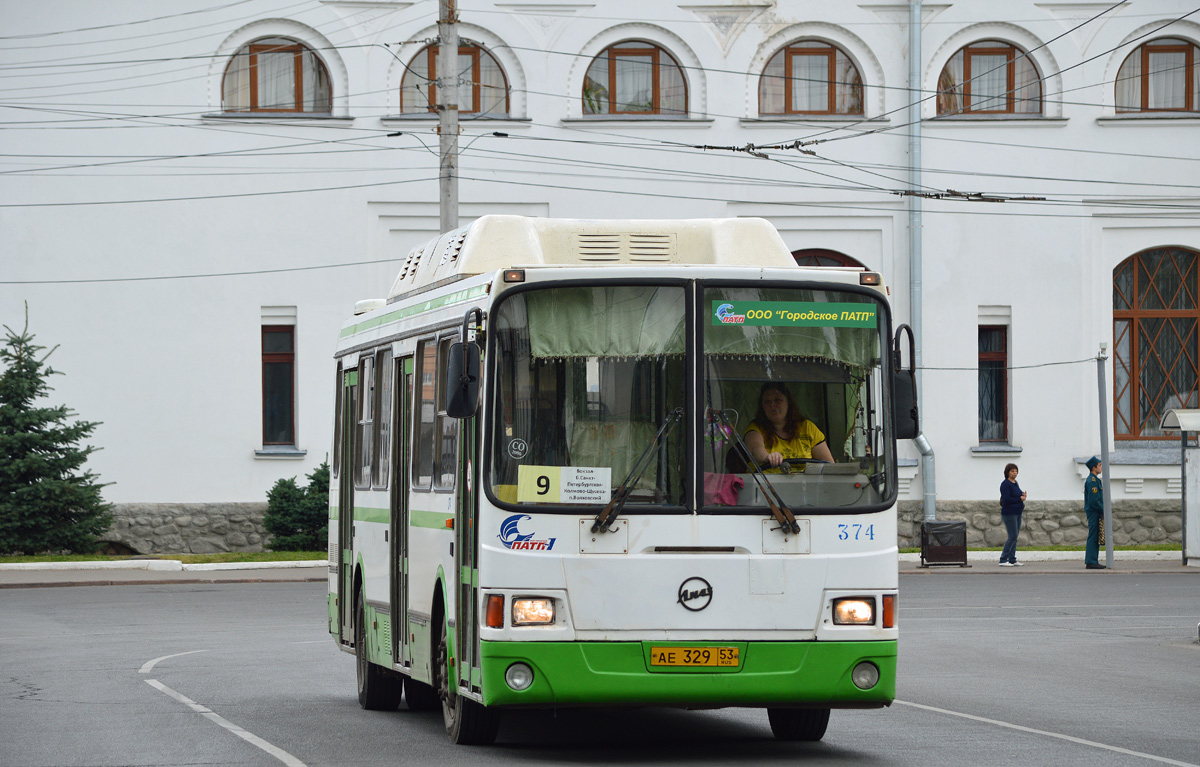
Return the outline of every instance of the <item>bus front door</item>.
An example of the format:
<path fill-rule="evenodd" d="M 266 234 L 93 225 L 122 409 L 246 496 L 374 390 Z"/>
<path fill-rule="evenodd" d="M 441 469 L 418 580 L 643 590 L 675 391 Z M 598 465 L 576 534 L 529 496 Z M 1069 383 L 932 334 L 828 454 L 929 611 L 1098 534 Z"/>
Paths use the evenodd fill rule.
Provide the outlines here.
<path fill-rule="evenodd" d="M 391 548 L 389 557 L 392 653 L 393 662 L 398 665 L 411 666 L 408 620 L 409 586 L 409 568 L 408 545 L 411 433 L 410 415 L 412 406 L 414 370 L 414 358 L 410 356 L 395 359 L 396 386 L 391 387 L 396 396 L 392 412 L 393 426 L 391 430 L 395 441 L 395 448 L 392 452 L 391 535 Z"/>
<path fill-rule="evenodd" d="M 352 581 L 354 564 L 353 559 L 354 479 L 357 466 L 355 447 L 356 422 L 359 396 L 358 371 L 353 369 L 346 371 L 343 377 L 343 409 L 340 415 L 342 426 L 341 465 L 339 469 L 338 525 L 339 537 L 339 566 L 338 593 L 339 637 L 343 644 L 353 643 L 354 626 Z"/>
<path fill-rule="evenodd" d="M 457 664 L 460 688 L 480 692 L 481 676 L 479 653 L 479 605 L 478 592 L 477 529 L 478 515 L 476 497 L 478 482 L 477 472 L 478 418 L 472 417 L 460 421 L 460 452 L 458 466 L 455 531 L 458 552 L 459 588 L 456 646 Z"/>

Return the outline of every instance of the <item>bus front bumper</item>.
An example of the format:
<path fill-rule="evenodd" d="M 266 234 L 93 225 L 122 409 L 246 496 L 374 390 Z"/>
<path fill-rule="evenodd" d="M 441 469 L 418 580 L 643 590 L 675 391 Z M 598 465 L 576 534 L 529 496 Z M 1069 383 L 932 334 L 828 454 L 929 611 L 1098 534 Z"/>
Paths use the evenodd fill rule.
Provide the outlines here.
<path fill-rule="evenodd" d="M 773 707 L 869 708 L 889 705 L 895 697 L 896 641 L 823 642 L 510 642 L 482 641 L 483 703 L 490 706 L 598 706 L 647 705 L 698 707 L 736 706 Z M 651 665 L 651 647 L 739 647 L 739 664 L 733 668 L 667 667 Z M 526 690 L 513 690 L 505 680 L 506 671 L 515 663 L 524 663 L 533 670 L 533 682 Z M 855 667 L 865 662 L 878 668 L 878 682 L 868 689 L 860 689 L 850 678 Z"/>

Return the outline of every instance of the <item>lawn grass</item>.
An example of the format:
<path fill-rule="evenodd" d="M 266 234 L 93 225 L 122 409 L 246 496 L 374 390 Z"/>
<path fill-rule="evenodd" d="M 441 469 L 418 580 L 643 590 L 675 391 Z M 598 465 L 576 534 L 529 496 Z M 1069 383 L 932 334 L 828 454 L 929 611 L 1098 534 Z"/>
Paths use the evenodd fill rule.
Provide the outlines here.
<path fill-rule="evenodd" d="M 287 551 L 285 552 L 240 552 L 205 554 L 168 554 L 151 556 L 87 555 L 74 554 L 66 555 L 0 556 L 0 564 L 23 563 L 44 563 L 94 561 L 123 561 L 133 559 L 157 559 L 181 561 L 186 564 L 231 563 L 324 560 L 329 556 L 326 551 L 313 551 L 297 552 Z"/>

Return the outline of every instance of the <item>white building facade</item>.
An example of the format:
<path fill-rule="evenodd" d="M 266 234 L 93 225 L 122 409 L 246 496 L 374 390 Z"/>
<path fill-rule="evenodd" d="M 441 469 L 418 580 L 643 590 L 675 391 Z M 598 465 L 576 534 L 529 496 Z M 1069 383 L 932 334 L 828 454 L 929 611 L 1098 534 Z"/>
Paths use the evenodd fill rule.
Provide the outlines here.
<path fill-rule="evenodd" d="M 460 224 L 489 212 L 576 218 L 764 217 L 804 262 L 860 264 L 884 274 L 899 321 L 912 322 L 914 289 L 920 289 L 923 427 L 936 455 L 937 499 L 993 511 L 1005 463 L 1018 463 L 1030 500 L 1076 501 L 1084 474 L 1080 460 L 1101 451 L 1096 354 L 1103 348 L 1114 499 L 1179 503 L 1179 442 L 1156 428 L 1165 408 L 1200 405 L 1200 13 L 1181 0 L 1134 0 L 1109 10 L 1090 2 L 951 2 L 923 5 L 916 82 L 910 84 L 909 3 L 838 4 L 791 0 L 708 3 L 460 2 Z M 326 458 L 333 435 L 334 340 L 357 300 L 385 295 L 407 252 L 439 230 L 437 115 L 432 110 L 438 3 L 341 0 L 211 5 L 188 0 L 24 3 L 4 0 L 0 69 L 4 167 L 0 175 L 0 322 L 30 328 L 53 353 L 55 399 L 100 422 L 90 466 L 110 483 L 105 499 L 121 504 L 202 504 L 261 501 L 277 478 L 308 473 Z M 904 445 L 906 502 L 920 501 L 926 472 L 913 445 Z M 913 102 L 920 115 L 920 154 L 912 152 Z M 921 227 L 919 259 L 909 232 Z"/>

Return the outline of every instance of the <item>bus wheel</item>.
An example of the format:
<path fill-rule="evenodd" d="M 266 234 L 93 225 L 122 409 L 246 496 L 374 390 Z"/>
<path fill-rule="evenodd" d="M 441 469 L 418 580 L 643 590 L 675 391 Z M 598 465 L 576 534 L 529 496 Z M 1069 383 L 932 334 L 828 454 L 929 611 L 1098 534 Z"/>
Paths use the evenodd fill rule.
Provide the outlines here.
<path fill-rule="evenodd" d="M 447 627 L 444 618 L 441 622 L 441 633 L 436 652 L 435 674 L 438 694 L 441 702 L 445 729 L 452 742 L 461 745 L 487 745 L 493 743 L 497 736 L 499 724 L 499 713 L 476 702 L 458 695 L 456 676 L 450 669 Z"/>
<path fill-rule="evenodd" d="M 381 666 L 369 663 L 366 645 L 365 610 L 362 591 L 358 590 L 356 597 L 355 649 L 358 695 L 358 701 L 363 708 L 369 710 L 395 710 L 400 702 L 403 689 L 403 682 L 400 676 L 387 673 Z"/>
<path fill-rule="evenodd" d="M 830 709 L 804 709 L 770 708 L 767 711 L 771 728 L 776 739 L 790 741 L 820 741 L 825 734 L 830 716 Z"/>
<path fill-rule="evenodd" d="M 440 699 L 438 693 L 432 686 L 408 677 L 404 681 L 404 697 L 407 707 L 412 710 L 422 711 L 440 709 Z"/>

